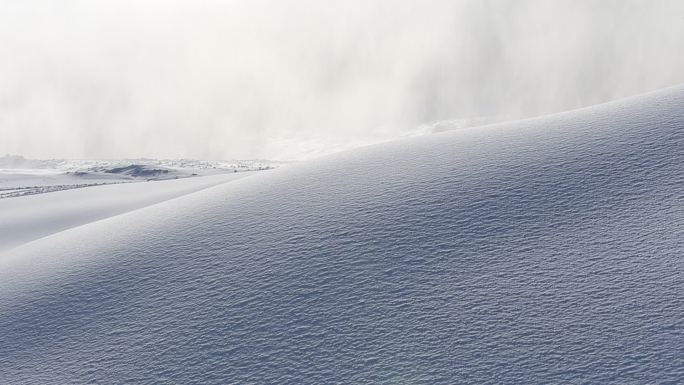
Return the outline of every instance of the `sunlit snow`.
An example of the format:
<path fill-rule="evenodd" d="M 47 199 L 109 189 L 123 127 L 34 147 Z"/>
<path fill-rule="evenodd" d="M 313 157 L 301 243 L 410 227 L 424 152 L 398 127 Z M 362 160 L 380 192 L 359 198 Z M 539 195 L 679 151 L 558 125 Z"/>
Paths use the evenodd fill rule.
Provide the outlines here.
<path fill-rule="evenodd" d="M 684 379 L 684 169 L 684 86 L 607 104 L 531 120 L 458 130 L 362 148 L 253 175 L 51 235 L 0 254 L 0 384 L 128 383 L 237 384 L 258 383 L 522 383 L 672 383 Z"/>

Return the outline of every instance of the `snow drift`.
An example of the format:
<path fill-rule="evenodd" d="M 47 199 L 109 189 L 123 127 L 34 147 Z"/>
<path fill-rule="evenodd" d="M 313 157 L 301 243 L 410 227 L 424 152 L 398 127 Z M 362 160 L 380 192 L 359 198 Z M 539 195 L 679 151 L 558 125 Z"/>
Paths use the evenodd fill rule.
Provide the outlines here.
<path fill-rule="evenodd" d="M 171 199 L 249 175 L 249 172 L 236 173 L 140 183 L 128 183 L 104 185 L 58 191 L 47 194 L 39 194 L 10 199 L 0 199 L 0 252 L 20 245 L 70 228 L 75 227 Z"/>
<path fill-rule="evenodd" d="M 684 88 L 678 87 L 613 103 L 537 119 L 456 131 L 360 149 L 232 182 L 35 241 L 0 257 L 0 382 L 7 383 L 464 383 L 674 383 L 684 376 L 684 261 Z"/>

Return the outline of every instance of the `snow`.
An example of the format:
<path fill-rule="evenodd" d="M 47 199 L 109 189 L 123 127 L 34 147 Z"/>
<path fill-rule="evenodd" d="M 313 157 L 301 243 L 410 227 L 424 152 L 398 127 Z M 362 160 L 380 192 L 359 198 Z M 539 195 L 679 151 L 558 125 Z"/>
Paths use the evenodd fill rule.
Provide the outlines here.
<path fill-rule="evenodd" d="M 102 175 L 98 178 L 85 178 L 57 169 L 0 169 L 0 194 L 4 194 L 11 190 L 24 190 L 24 191 L 45 189 L 49 187 L 54 187 L 60 189 L 65 189 L 69 187 L 87 184 L 97 184 L 131 181 L 114 175 Z"/>
<path fill-rule="evenodd" d="M 684 86 L 581 110 L 517 122 L 454 131 L 358 149 L 244 178 L 38 239 L 0 255 L 0 383 L 178 383 L 189 384 L 232 383 L 676 383 L 684 377 L 684 172 Z"/>
<path fill-rule="evenodd" d="M 278 167 L 286 163 L 276 161 L 260 160 L 206 161 L 187 159 L 164 159 L 95 160 L 61 159 L 35 160 L 14 155 L 0 156 L 0 199 L 5 198 L 93 186 L 104 184 L 172 179 L 250 171 L 266 170 Z"/>
<path fill-rule="evenodd" d="M 28 242 L 68 229 L 154 204 L 250 175 L 250 171 L 237 173 L 141 183 L 129 183 L 105 185 L 59 191 L 48 194 L 32 195 L 9 199 L 0 199 L 0 251 L 7 250 Z"/>

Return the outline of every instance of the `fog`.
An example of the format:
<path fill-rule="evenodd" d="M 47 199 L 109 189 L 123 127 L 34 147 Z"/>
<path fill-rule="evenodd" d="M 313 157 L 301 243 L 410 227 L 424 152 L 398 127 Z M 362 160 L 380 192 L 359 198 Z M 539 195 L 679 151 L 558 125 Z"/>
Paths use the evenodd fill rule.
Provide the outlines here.
<path fill-rule="evenodd" d="M 0 2 L 0 152 L 35 157 L 106 158 L 127 157 L 155 157 L 303 159 L 318 154 L 409 135 L 421 125 L 439 120 L 480 118 L 513 119 L 571 109 L 684 82 L 684 1 L 576 0 L 445 1 L 439 0 L 272 0 L 201 1 L 193 0 L 4 0 Z"/>

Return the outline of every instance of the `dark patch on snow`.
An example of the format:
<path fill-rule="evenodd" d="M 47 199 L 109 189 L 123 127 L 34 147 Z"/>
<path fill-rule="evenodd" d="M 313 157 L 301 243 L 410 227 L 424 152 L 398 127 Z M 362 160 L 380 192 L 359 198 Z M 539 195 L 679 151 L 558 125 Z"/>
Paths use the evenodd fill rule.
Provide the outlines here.
<path fill-rule="evenodd" d="M 169 174 L 169 169 L 153 168 L 149 168 L 148 166 L 142 165 L 133 164 L 128 166 L 114 168 L 104 171 L 105 173 L 127 175 L 135 177 L 154 177 Z"/>

